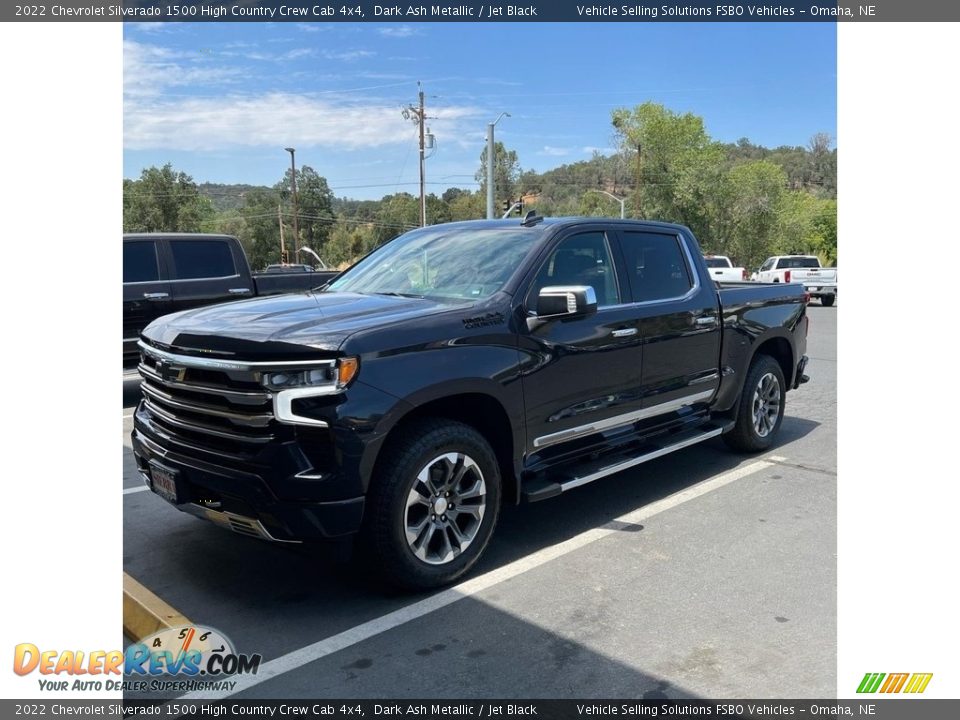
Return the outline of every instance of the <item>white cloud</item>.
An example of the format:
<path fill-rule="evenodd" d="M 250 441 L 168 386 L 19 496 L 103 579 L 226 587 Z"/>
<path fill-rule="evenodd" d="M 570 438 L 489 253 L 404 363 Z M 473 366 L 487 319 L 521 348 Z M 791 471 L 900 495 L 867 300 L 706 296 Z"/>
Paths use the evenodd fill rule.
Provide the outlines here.
<path fill-rule="evenodd" d="M 614 148 L 608 147 L 586 146 L 581 147 L 581 152 L 586 154 L 593 155 L 594 153 L 598 153 L 602 155 L 608 155 L 615 152 L 617 150 Z"/>
<path fill-rule="evenodd" d="M 422 34 L 420 30 L 410 25 L 398 25 L 379 28 L 378 31 L 379 34 L 386 37 L 403 38 L 409 37 Z"/>
<path fill-rule="evenodd" d="M 401 117 L 400 107 L 368 95 L 331 90 L 308 93 L 278 91 L 254 93 L 237 92 L 248 73 L 241 68 L 214 65 L 216 58 L 128 40 L 124 42 L 124 147 L 129 150 L 158 149 L 210 152 L 240 147 L 273 146 L 279 142 L 292 143 L 298 147 L 323 146 L 352 149 L 376 147 L 410 141 L 413 127 Z M 443 140 L 457 143 L 475 124 L 479 109 L 465 105 L 431 108 L 430 128 Z M 272 57 L 289 59 L 327 54 L 305 47 Z M 328 53 L 339 60 L 368 55 L 369 51 L 351 51 L 347 53 Z M 176 92 L 179 86 L 191 92 Z"/>
<path fill-rule="evenodd" d="M 572 151 L 568 148 L 549 146 L 545 146 L 536 154 L 541 155 L 554 157 L 567 156 Z"/>
<path fill-rule="evenodd" d="M 373 56 L 377 53 L 367 50 L 333 51 L 326 50 L 322 52 L 322 56 L 329 60 L 337 60 L 350 62 L 359 59 Z"/>
<path fill-rule="evenodd" d="M 242 74 L 238 68 L 212 66 L 205 62 L 196 62 L 202 60 L 200 53 L 186 54 L 155 45 L 145 44 L 126 39 L 123 44 L 124 62 L 123 88 L 125 99 L 161 95 L 166 88 L 179 86 L 202 87 L 229 84 L 238 80 Z"/>
<path fill-rule="evenodd" d="M 290 93 L 275 92 L 256 96 L 205 97 L 125 103 L 124 132 L 124 148 L 135 150 L 151 148 L 191 151 L 211 151 L 230 147 L 270 145 L 289 142 L 299 147 L 326 146 L 351 149 L 377 147 L 393 143 L 410 142 L 411 124 L 402 118 L 399 108 L 326 97 L 320 98 Z M 435 108 L 431 128 L 441 137 L 454 137 L 460 133 L 460 122 L 477 114 L 475 109 L 464 107 Z"/>

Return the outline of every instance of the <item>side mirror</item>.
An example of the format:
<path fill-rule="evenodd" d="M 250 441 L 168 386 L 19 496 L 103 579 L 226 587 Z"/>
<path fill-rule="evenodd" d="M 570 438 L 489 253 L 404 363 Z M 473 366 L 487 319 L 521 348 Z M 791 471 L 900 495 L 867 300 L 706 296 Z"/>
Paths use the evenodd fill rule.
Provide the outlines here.
<path fill-rule="evenodd" d="M 538 318 L 576 317 L 591 314 L 597 312 L 597 302 L 595 290 L 592 286 L 549 286 L 541 289 L 538 296 L 536 311 Z"/>

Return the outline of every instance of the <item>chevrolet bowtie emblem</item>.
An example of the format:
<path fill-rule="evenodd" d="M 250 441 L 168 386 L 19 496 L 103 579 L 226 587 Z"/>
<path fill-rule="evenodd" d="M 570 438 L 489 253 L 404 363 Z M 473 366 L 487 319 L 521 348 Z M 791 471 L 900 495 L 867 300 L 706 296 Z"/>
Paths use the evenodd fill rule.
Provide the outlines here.
<path fill-rule="evenodd" d="M 175 366 L 166 361 L 158 360 L 155 367 L 158 375 L 165 380 L 170 381 L 183 381 L 186 372 L 186 368 L 181 366 Z"/>

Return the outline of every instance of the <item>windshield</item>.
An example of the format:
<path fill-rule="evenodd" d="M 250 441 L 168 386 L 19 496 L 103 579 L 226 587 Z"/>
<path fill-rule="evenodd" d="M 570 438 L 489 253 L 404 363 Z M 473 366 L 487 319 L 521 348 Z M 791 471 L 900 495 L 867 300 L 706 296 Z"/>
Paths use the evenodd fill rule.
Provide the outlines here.
<path fill-rule="evenodd" d="M 486 298 L 500 290 L 543 233 L 537 228 L 508 227 L 478 228 L 439 225 L 409 232 L 375 251 L 328 286 L 328 291 L 397 295 L 459 300 L 477 300 Z"/>

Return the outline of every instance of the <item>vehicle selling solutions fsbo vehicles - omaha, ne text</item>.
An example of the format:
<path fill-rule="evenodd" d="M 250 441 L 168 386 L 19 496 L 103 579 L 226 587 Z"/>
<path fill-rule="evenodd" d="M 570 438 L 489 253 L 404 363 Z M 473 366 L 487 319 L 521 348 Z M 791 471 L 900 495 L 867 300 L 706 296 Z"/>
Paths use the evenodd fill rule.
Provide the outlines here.
<path fill-rule="evenodd" d="M 449 583 L 473 565 L 491 538 L 502 503 L 538 501 L 720 434 L 738 451 L 759 451 L 771 446 L 783 420 L 786 393 L 806 380 L 806 296 L 802 285 L 715 284 L 693 236 L 682 226 L 639 221 L 529 218 L 521 220 L 475 221 L 414 229 L 373 252 L 322 290 L 251 300 L 182 312 L 159 319 L 145 329 L 140 342 L 143 398 L 135 413 L 132 442 L 140 473 L 153 490 L 179 508 L 244 534 L 284 543 L 359 535 L 360 547 L 392 583 L 420 589 Z"/>
<path fill-rule="evenodd" d="M 123 323 L 124 367 L 136 366 L 139 356 L 138 348 L 139 334 L 152 320 L 172 312 L 239 299 L 308 289 L 323 285 L 337 275 L 336 271 L 303 271 L 310 266 L 296 265 L 288 272 L 284 266 L 265 274 L 252 273 L 242 246 L 234 236 L 202 234 L 140 233 L 123 235 L 124 290 Z"/>

